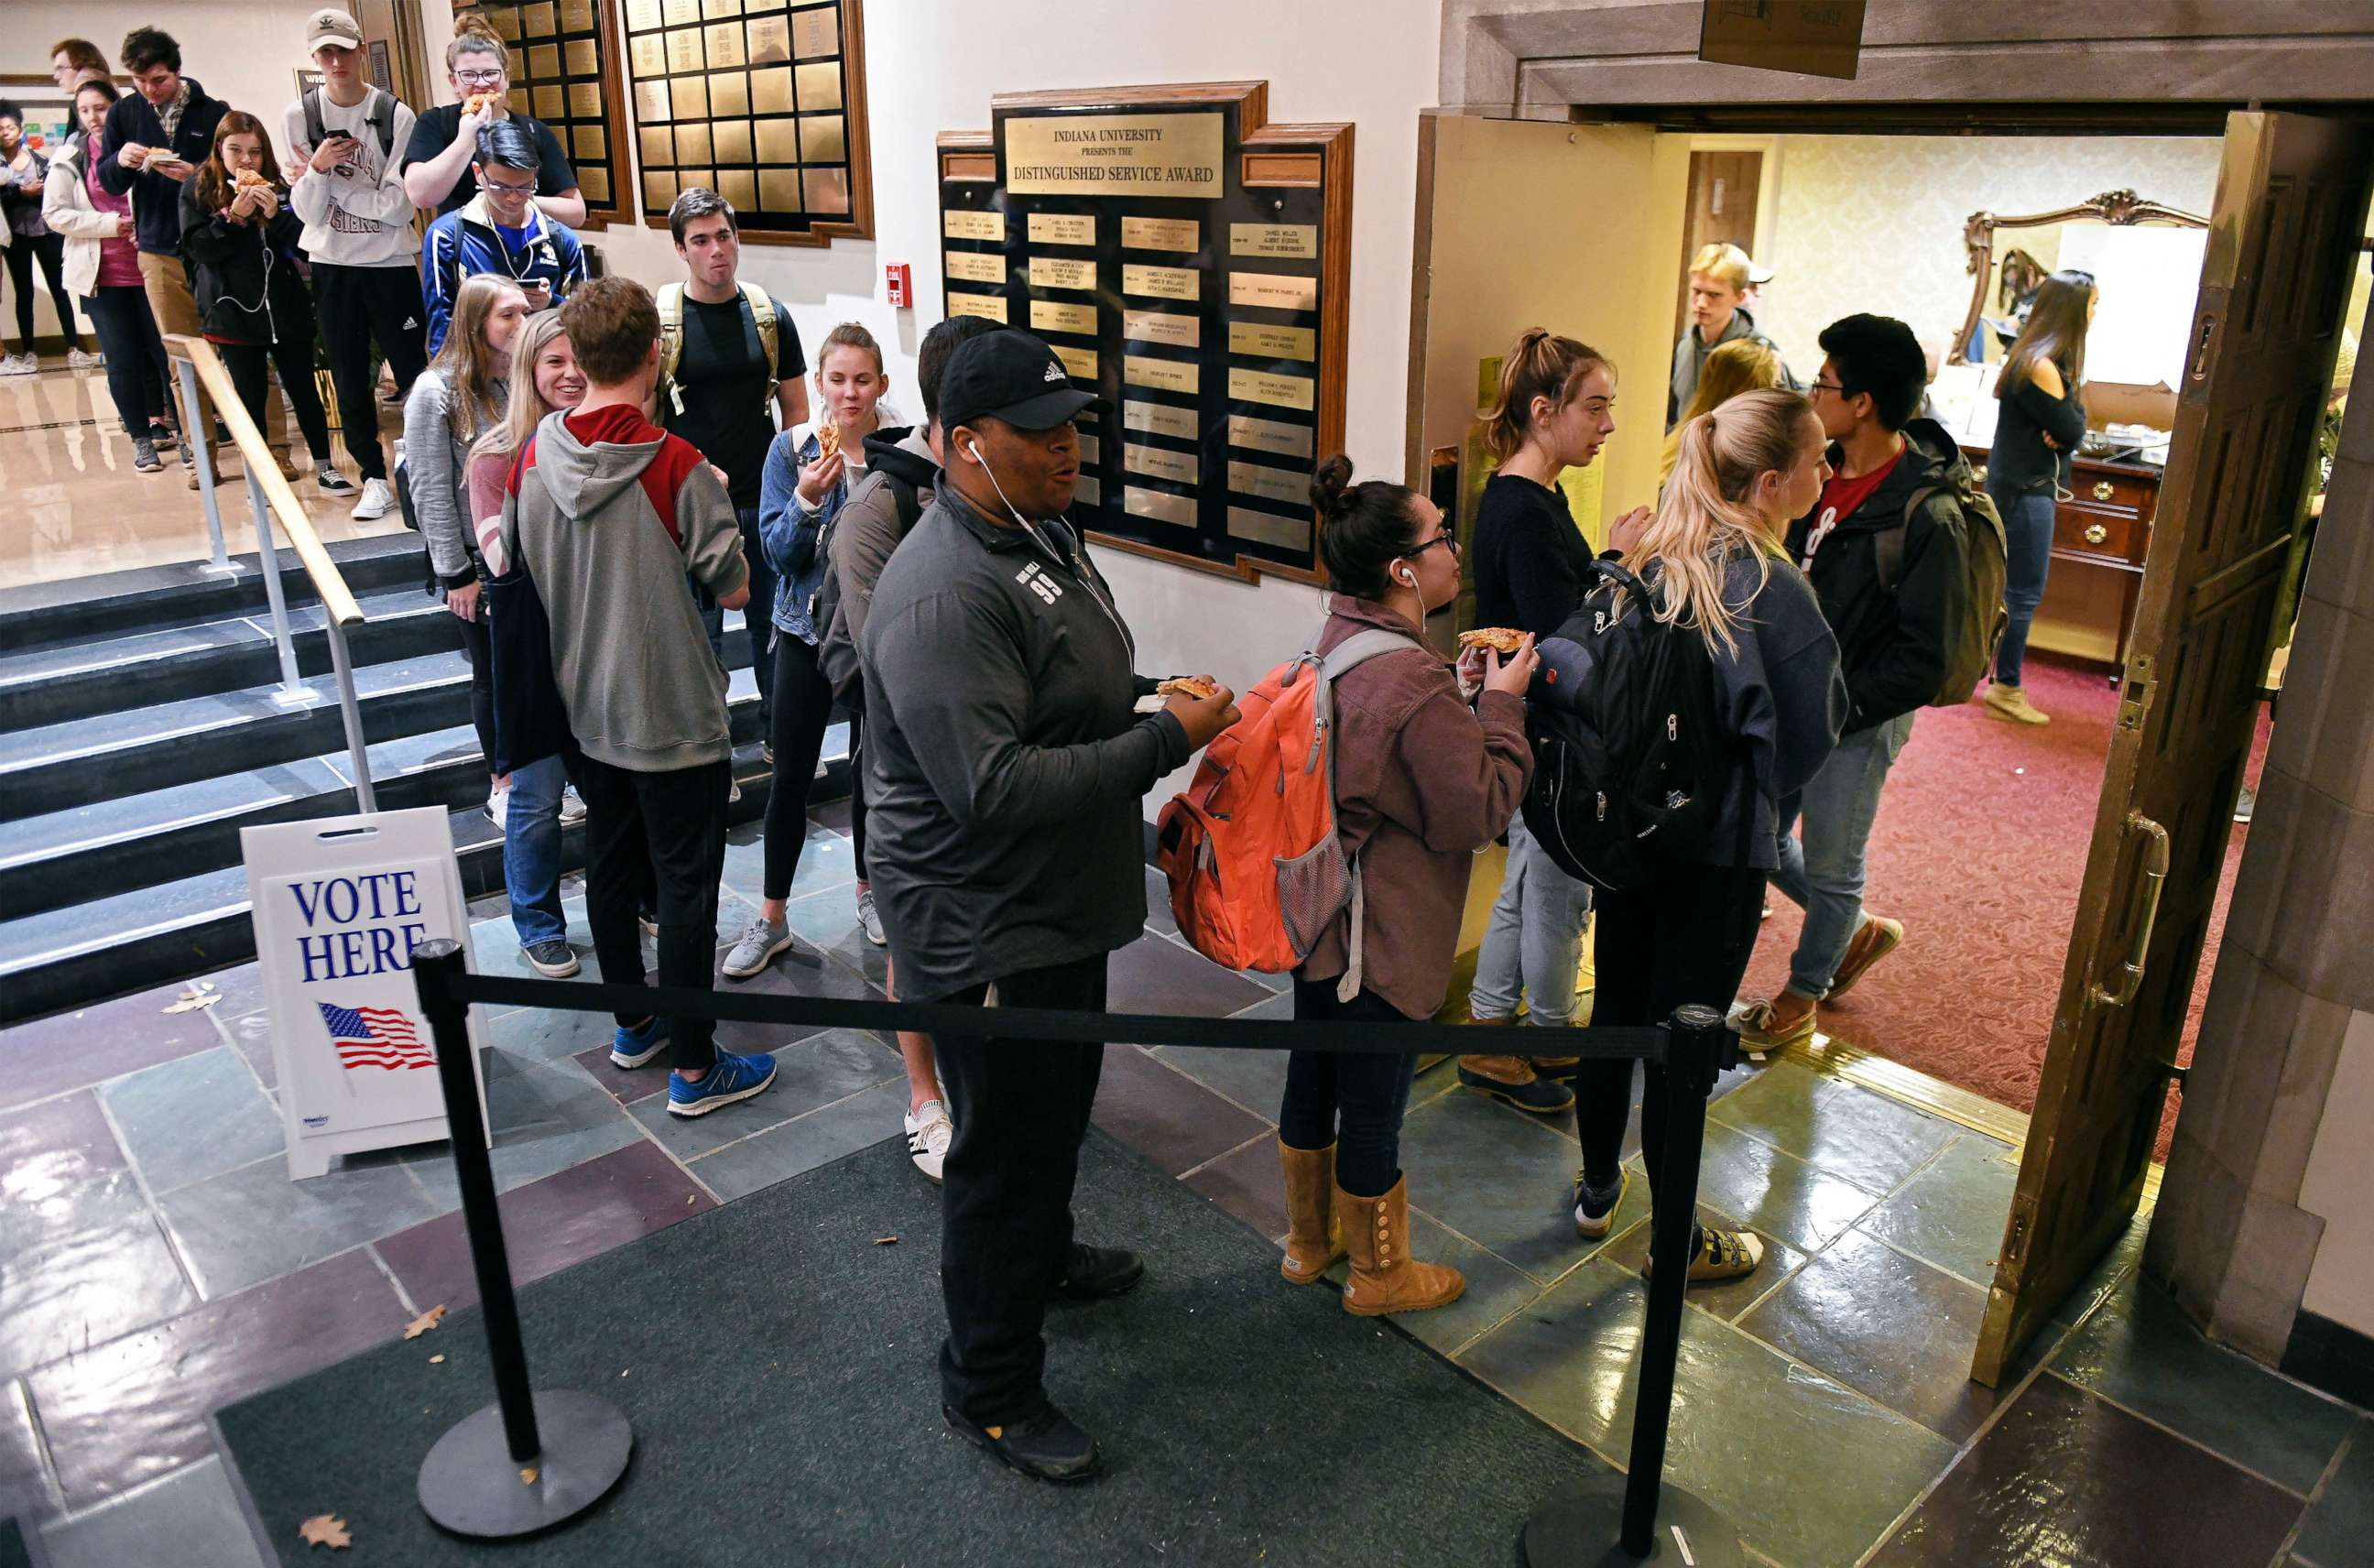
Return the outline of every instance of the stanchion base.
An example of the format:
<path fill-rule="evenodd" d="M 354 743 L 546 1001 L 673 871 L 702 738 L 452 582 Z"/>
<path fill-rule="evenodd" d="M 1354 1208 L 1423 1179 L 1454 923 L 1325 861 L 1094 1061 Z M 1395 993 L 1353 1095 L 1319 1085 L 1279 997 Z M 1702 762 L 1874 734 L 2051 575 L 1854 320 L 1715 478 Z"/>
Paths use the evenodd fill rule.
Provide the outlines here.
<path fill-rule="evenodd" d="M 1710 1504 L 1668 1484 L 1663 1489 L 1652 1548 L 1646 1557 L 1634 1557 L 1619 1544 L 1627 1481 L 1622 1475 L 1609 1474 L 1560 1488 L 1536 1505 L 1522 1532 L 1525 1568 L 1630 1568 L 1643 1562 L 1679 1568 L 1745 1568 L 1746 1558 L 1737 1531 Z"/>
<path fill-rule="evenodd" d="M 537 1391 L 532 1396 L 543 1451 L 533 1463 L 536 1479 L 523 1482 L 523 1467 L 510 1455 L 499 1406 L 492 1403 L 456 1424 L 439 1440 L 421 1465 L 417 1499 L 433 1522 L 450 1532 L 477 1539 L 505 1539 L 524 1536 L 562 1523 L 591 1508 L 617 1482 L 627 1468 L 634 1439 L 628 1420 L 616 1408 L 591 1395 L 570 1391 Z"/>

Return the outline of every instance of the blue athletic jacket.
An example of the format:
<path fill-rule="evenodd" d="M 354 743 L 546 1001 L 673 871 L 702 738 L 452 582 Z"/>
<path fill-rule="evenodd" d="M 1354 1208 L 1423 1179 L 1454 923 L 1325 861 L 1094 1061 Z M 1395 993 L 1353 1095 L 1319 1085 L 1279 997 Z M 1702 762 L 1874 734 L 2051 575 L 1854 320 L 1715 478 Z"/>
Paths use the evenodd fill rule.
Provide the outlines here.
<path fill-rule="evenodd" d="M 454 297 L 464 278 L 478 273 L 494 273 L 523 283 L 540 281 L 549 286 L 552 304 L 558 306 L 585 275 L 582 248 L 577 234 L 530 206 L 526 246 L 514 252 L 506 243 L 488 208 L 483 190 L 464 206 L 435 219 L 428 230 L 422 252 L 423 289 L 429 315 L 427 351 L 433 358 L 441 345 L 450 322 Z"/>

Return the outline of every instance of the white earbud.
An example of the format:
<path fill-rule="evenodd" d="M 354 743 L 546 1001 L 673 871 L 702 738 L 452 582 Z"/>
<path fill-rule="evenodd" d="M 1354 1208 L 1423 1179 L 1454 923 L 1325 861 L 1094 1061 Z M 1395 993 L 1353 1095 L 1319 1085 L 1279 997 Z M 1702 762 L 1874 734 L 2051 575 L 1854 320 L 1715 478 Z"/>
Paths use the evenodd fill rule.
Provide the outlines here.
<path fill-rule="evenodd" d="M 1416 582 L 1415 573 L 1404 568 L 1399 574 L 1405 584 L 1415 589 L 1417 585 Z"/>

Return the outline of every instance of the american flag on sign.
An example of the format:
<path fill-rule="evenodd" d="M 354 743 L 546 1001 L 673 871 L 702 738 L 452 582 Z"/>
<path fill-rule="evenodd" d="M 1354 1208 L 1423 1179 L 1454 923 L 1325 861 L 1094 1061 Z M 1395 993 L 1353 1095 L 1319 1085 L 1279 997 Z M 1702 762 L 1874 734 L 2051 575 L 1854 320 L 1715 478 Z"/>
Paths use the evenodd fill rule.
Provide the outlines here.
<path fill-rule="evenodd" d="M 345 1068 L 376 1067 L 387 1070 L 404 1070 L 435 1067 L 436 1059 L 430 1047 L 417 1037 L 411 1020 L 401 1010 L 377 1008 L 350 1008 L 317 1002 L 333 1043 Z"/>

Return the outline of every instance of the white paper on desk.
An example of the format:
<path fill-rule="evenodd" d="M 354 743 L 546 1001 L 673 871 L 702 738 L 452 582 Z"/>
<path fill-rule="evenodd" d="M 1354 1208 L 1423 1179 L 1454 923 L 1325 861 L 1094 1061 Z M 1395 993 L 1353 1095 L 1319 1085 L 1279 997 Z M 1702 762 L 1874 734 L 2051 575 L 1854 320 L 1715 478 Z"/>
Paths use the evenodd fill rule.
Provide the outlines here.
<path fill-rule="evenodd" d="M 2122 383 L 2141 386 L 2180 386 L 2205 250 L 2206 230 L 2157 226 L 2072 226 L 2063 230 L 2058 266 L 2086 270 L 2096 277 L 2100 301 L 2087 337 L 2085 374 L 2088 381 Z"/>

